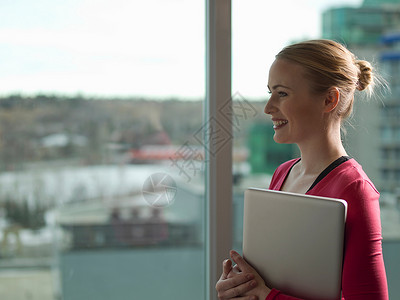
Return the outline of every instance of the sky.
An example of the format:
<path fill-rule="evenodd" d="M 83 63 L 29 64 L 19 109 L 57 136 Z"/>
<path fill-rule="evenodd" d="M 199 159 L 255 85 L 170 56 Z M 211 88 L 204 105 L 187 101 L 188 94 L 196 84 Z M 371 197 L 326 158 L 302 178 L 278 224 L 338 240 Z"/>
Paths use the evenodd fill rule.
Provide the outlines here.
<path fill-rule="evenodd" d="M 205 93 L 205 1 L 195 0 L 0 0 L 0 95 L 21 94 L 27 95 L 38 94 L 80 95 L 103 97 L 142 97 L 194 99 L 203 98 Z M 361 0 L 281 0 L 277 1 L 263 0 L 232 0 L 232 93 L 239 92 L 247 98 L 265 98 L 269 66 L 273 62 L 274 56 L 282 47 L 295 40 L 320 37 L 322 11 L 331 7 L 361 5 Z"/>

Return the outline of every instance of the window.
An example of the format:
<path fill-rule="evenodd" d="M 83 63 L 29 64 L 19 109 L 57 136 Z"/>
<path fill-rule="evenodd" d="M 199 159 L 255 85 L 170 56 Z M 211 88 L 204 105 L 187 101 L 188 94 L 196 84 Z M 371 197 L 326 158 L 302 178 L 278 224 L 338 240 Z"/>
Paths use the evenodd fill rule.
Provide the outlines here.
<path fill-rule="evenodd" d="M 390 143 L 393 139 L 393 131 L 391 127 L 387 125 L 386 125 L 382 128 L 381 133 L 381 138 L 383 142 L 385 142 Z"/>
<path fill-rule="evenodd" d="M 0 30 L 2 49 L 0 116 L 0 203 L 2 210 L 0 266 L 0 299 L 6 299 L 118 299 L 205 299 L 206 287 L 204 150 L 201 130 L 204 124 L 205 74 L 205 1 L 69 1 L 62 4 L 47 0 L 38 2 L 10 2 L 2 5 L 0 15 L 3 21 Z"/>
<path fill-rule="evenodd" d="M 361 59 L 366 59 L 374 63 L 379 73 L 387 79 L 391 90 L 391 94 L 376 92 L 375 97 L 369 101 L 356 97 L 354 117 L 350 120 L 351 126 L 347 126 L 347 134 L 344 139 L 348 153 L 357 160 L 381 192 L 380 198 L 383 230 L 383 247 L 388 279 L 390 298 L 399 297 L 400 293 L 396 281 L 400 270 L 392 265 L 399 262 L 398 254 L 394 254 L 399 248 L 400 235 L 394 232 L 400 232 L 399 210 L 393 199 L 398 198 L 399 164 L 396 150 L 399 136 L 397 126 L 398 98 L 399 56 L 398 52 L 399 34 L 396 30 L 385 38 L 384 34 L 394 29 L 400 14 L 388 9 L 373 1 L 345 1 L 341 3 L 330 1 L 321 1 L 317 7 L 315 1 L 292 2 L 285 1 L 274 4 L 255 1 L 233 1 L 233 57 L 232 94 L 241 96 L 236 98 L 237 104 L 245 100 L 254 108 L 254 114 L 248 114 L 247 119 L 241 118 L 238 126 L 234 127 L 233 158 L 233 171 L 234 179 L 232 204 L 234 229 L 232 248 L 241 252 L 242 244 L 243 192 L 248 186 L 268 188 L 273 171 L 280 163 L 299 156 L 297 148 L 291 145 L 279 145 L 273 142 L 273 131 L 269 117 L 264 115 L 263 108 L 268 99 L 267 90 L 268 70 L 278 51 L 286 45 L 300 40 L 316 38 L 328 38 L 343 42 Z M 242 115 L 239 104 L 234 114 Z M 377 5 L 373 10 L 369 7 L 373 2 Z M 287 20 L 291 20 L 290 25 L 285 26 Z M 302 21 L 296 22 L 299 15 Z M 240 157 L 239 152 L 246 154 Z M 390 20 L 385 19 L 389 14 Z"/>
<path fill-rule="evenodd" d="M 242 241 L 243 189 L 249 186 L 268 187 L 273 170 L 283 161 L 299 155 L 295 147 L 273 143 L 271 124 L 262 112 L 266 101 L 268 69 L 278 51 L 285 45 L 300 39 L 325 37 L 343 40 L 353 51 L 378 62 L 393 91 L 392 98 L 383 101 L 397 103 L 399 64 L 395 56 L 381 55 L 387 50 L 397 52 L 399 43 L 378 44 L 377 39 L 399 20 L 395 10 L 391 10 L 388 23 L 370 27 L 364 20 L 372 20 L 361 7 L 372 1 L 349 0 L 341 4 L 333 1 L 283 1 L 272 3 L 260 0 L 245 1 L 108 1 L 76 0 L 61 4 L 46 0 L 36 3 L 8 1 L 0 10 L 1 63 L 0 74 L 0 204 L 1 208 L 0 299 L 17 299 L 27 295 L 41 299 L 130 299 L 134 297 L 177 299 L 215 299 L 214 285 L 220 274 L 220 265 L 231 247 L 241 252 Z M 397 149 L 396 134 L 385 118 L 397 115 L 398 107 L 379 113 L 379 101 L 358 104 L 354 129 L 349 128 L 350 149 L 382 192 L 383 244 L 391 298 L 399 298 L 398 275 L 399 217 L 398 190 Z M 207 148 L 213 121 L 229 138 L 224 147 Z M 232 73 L 229 40 L 232 15 Z M 374 15 L 375 22 L 383 21 L 379 13 Z M 207 77 L 203 66 L 209 65 Z M 329 10 L 339 5 L 344 8 Z"/>

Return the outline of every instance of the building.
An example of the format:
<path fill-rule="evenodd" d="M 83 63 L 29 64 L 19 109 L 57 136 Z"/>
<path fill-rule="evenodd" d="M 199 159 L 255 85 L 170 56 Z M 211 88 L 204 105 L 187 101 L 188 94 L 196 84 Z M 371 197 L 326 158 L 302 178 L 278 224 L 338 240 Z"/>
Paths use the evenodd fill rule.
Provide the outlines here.
<path fill-rule="evenodd" d="M 323 14 L 322 19 L 322 37 L 338 41 L 346 45 L 359 59 L 363 59 L 372 62 L 378 73 L 382 73 L 380 65 L 380 53 L 382 49 L 381 37 L 388 32 L 400 27 L 400 3 L 396 0 L 364 0 L 363 4 L 359 7 L 337 7 L 326 10 Z M 349 126 L 345 126 L 347 132 L 344 136 L 344 142 L 348 151 L 349 155 L 355 157 L 375 184 L 381 190 L 386 188 L 386 183 L 382 178 L 382 166 L 379 157 L 381 157 L 381 112 L 382 102 L 386 102 L 386 94 L 377 91 L 374 97 L 369 101 L 363 101 L 363 93 L 356 93 L 354 108 L 355 113 L 353 117 L 349 119 Z"/>
<path fill-rule="evenodd" d="M 339 7 L 328 9 L 323 13 L 322 22 L 322 32 L 323 38 L 331 39 L 345 43 L 348 47 L 359 46 L 365 46 L 369 45 L 376 46 L 379 42 L 381 37 L 388 29 L 400 26 L 400 3 L 396 0 L 364 0 L 362 7 Z"/>
<path fill-rule="evenodd" d="M 296 153 L 297 147 L 293 144 L 279 144 L 273 141 L 274 130 L 271 122 L 256 123 L 251 126 L 247 142 L 250 153 L 248 159 L 252 173 L 268 173 L 272 174 L 277 167 L 282 163 L 297 156 Z"/>
<path fill-rule="evenodd" d="M 382 42 L 384 49 L 381 53 L 380 60 L 384 73 L 387 74 L 387 81 L 391 89 L 391 94 L 386 97 L 384 104 L 381 108 L 381 121 L 380 134 L 381 138 L 380 149 L 380 177 L 382 178 L 381 189 L 384 191 L 394 192 L 396 195 L 400 192 L 399 188 L 400 178 L 400 75 L 400 32 L 396 33 L 388 34 L 382 37 Z"/>

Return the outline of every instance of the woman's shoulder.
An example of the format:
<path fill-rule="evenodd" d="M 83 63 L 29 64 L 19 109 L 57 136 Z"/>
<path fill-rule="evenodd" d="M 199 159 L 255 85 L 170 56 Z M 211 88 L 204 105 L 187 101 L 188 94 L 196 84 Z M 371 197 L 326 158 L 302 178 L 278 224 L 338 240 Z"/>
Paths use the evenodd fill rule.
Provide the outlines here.
<path fill-rule="evenodd" d="M 336 187 L 341 187 L 341 191 L 356 192 L 360 192 L 361 190 L 368 191 L 374 194 L 380 194 L 376 188 L 373 183 L 364 171 L 361 165 L 353 158 L 352 158 L 342 164 L 333 171 L 329 175 L 328 181 Z"/>
<path fill-rule="evenodd" d="M 343 170 L 342 168 L 343 176 L 347 176 L 350 180 L 355 181 L 362 181 L 367 182 L 373 186 L 373 183 L 363 169 L 363 168 L 354 158 L 350 158 L 347 162 L 343 164 Z"/>

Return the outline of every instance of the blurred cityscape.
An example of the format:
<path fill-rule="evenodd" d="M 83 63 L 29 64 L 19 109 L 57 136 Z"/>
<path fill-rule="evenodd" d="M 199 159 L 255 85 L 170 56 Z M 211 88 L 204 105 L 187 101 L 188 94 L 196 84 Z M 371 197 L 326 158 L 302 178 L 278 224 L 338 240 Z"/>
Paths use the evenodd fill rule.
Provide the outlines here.
<path fill-rule="evenodd" d="M 49 95 L 26 96 L 12 95 L 0 99 L 0 298 L 9 300 L 36 299 L 46 300 L 115 299 L 194 299 L 205 299 L 205 220 L 204 145 L 202 141 L 202 130 L 208 121 L 203 116 L 204 99 L 185 101 L 181 99 L 103 99 Z M 358 94 L 355 101 L 355 113 L 343 138 L 349 153 L 360 163 L 381 192 L 381 209 L 384 254 L 391 300 L 400 298 L 400 150 L 400 35 L 400 3 L 396 0 L 365 0 L 361 7 L 337 7 L 326 10 L 323 15 L 323 37 L 343 42 L 361 59 L 372 61 L 387 82 L 390 91 L 379 88 L 368 103 Z M 242 236 L 243 190 L 250 186 L 267 188 L 273 171 L 281 163 L 298 155 L 294 145 L 280 145 L 273 142 L 272 122 L 262 112 L 267 99 L 246 99 L 236 92 L 231 113 L 233 117 L 233 177 L 234 249 L 241 251 Z M 170 174 L 176 183 L 177 191 L 172 204 L 164 207 L 151 206 L 142 195 L 143 183 L 154 173 Z"/>

